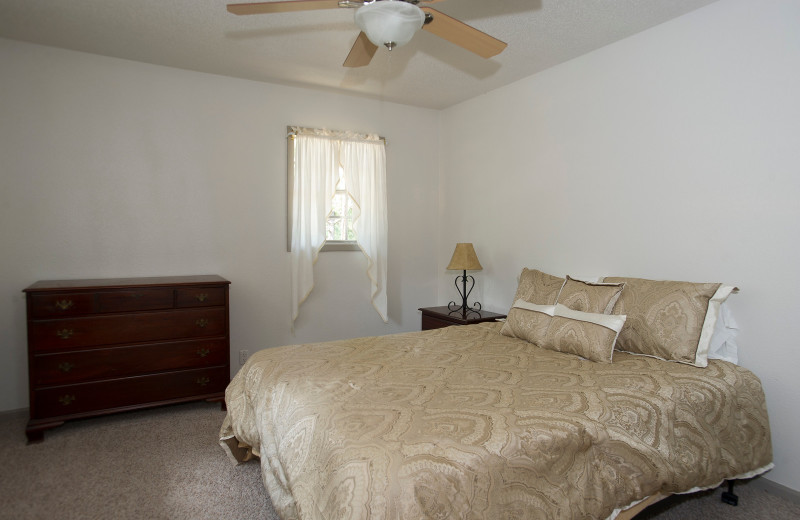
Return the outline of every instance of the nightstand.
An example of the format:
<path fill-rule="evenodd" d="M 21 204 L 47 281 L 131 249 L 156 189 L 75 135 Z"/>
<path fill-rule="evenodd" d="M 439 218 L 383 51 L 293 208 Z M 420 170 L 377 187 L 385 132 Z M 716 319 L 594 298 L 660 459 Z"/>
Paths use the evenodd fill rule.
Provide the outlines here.
<path fill-rule="evenodd" d="M 467 325 L 485 322 L 495 321 L 506 317 L 506 315 L 483 310 L 469 313 L 465 318 L 460 311 L 451 312 L 447 306 L 419 308 L 422 313 L 421 326 L 421 330 L 427 330 L 456 325 Z"/>

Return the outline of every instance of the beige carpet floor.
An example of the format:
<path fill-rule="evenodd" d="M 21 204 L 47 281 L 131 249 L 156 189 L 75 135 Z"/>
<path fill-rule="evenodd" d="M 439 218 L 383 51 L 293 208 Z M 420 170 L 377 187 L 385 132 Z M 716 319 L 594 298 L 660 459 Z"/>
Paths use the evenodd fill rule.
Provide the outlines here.
<path fill-rule="evenodd" d="M 0 519 L 259 519 L 278 520 L 260 479 L 260 468 L 256 461 L 234 467 L 216 441 L 224 414 L 216 404 L 192 403 L 73 422 L 47 432 L 43 443 L 26 445 L 24 433 L 26 418 L 22 413 L 0 414 Z M 669 499 L 646 510 L 637 519 L 677 520 L 681 519 L 724 520 L 755 519 L 800 520 L 800 505 L 773 495 L 753 483 L 736 486 L 741 505 L 734 507 L 721 503 L 719 490 Z"/>

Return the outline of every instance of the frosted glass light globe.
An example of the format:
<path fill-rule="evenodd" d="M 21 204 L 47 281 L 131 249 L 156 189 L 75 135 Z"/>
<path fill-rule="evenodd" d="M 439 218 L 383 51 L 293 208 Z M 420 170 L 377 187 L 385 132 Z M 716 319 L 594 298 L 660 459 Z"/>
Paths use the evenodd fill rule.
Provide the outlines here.
<path fill-rule="evenodd" d="M 401 0 L 379 0 L 358 8 L 355 13 L 355 22 L 373 44 L 378 45 L 386 45 L 390 50 L 396 46 L 401 46 L 409 42 L 415 33 L 423 26 L 425 19 L 425 14 L 419 7 Z"/>

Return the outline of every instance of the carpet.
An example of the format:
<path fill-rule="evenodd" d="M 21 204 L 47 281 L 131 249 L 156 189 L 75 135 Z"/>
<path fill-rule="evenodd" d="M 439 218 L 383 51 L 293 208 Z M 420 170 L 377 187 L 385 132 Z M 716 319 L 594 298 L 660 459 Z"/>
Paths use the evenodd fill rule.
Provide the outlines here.
<path fill-rule="evenodd" d="M 216 440 L 225 413 L 215 404 L 202 402 L 184 404 L 70 422 L 47 432 L 43 443 L 26 445 L 24 430 L 27 416 L 19 412 L 0 414 L 0 519 L 122 519 L 256 519 L 279 520 L 264 489 L 257 460 L 234 466 Z M 733 507 L 720 502 L 720 490 L 671 497 L 639 514 L 636 520 L 750 520 L 754 519 L 793 520 L 800 518 L 800 505 L 772 494 L 752 483 L 737 484 L 735 491 L 739 496 L 739 506 Z"/>

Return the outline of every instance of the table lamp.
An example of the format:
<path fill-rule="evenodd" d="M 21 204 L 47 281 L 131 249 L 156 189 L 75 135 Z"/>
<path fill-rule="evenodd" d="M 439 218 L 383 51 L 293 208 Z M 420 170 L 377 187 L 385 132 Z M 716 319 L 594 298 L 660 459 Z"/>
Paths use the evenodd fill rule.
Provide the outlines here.
<path fill-rule="evenodd" d="M 467 276 L 467 270 L 482 270 L 482 267 L 477 257 L 472 243 L 457 243 L 449 265 L 445 268 L 448 270 L 462 270 L 463 274 L 456 277 L 455 282 L 455 286 L 462 298 L 462 302 L 460 307 L 454 300 L 448 304 L 448 308 L 452 313 L 460 311 L 465 319 L 468 313 L 476 313 L 480 315 L 481 304 L 478 302 L 474 302 L 475 308 L 469 307 L 467 300 L 469 295 L 474 287 L 475 283 L 474 276 Z M 467 292 L 467 282 L 469 278 L 473 282 Z M 459 288 L 459 281 L 463 284 Z"/>

